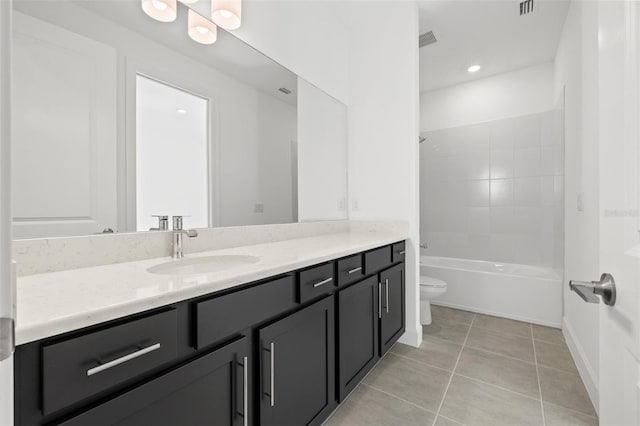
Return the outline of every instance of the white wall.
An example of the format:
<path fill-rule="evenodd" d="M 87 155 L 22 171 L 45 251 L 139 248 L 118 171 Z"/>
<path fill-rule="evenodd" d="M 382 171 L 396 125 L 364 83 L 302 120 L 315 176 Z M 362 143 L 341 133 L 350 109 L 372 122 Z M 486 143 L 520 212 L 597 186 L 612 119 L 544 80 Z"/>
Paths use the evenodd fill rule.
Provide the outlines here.
<path fill-rule="evenodd" d="M 378 2 L 352 2 L 349 42 L 349 124 L 350 160 L 349 175 L 351 203 L 350 219 L 368 219 L 381 218 L 406 220 L 409 224 L 410 238 L 407 245 L 406 270 L 406 321 L 407 331 L 402 341 L 416 346 L 422 340 L 422 330 L 419 323 L 418 260 L 419 230 L 419 195 L 418 191 L 419 155 L 418 148 L 419 110 L 418 53 L 418 9 L 413 2 L 382 1 Z"/>
<path fill-rule="evenodd" d="M 426 131 L 461 126 L 523 115 L 543 112 L 552 109 L 556 98 L 553 95 L 553 63 L 546 63 L 461 84 L 442 88 L 431 91 L 422 92 L 420 98 L 421 130 Z"/>
<path fill-rule="evenodd" d="M 11 316 L 13 295 L 11 272 L 11 201 L 10 166 L 10 66 L 11 6 L 11 1 L 0 1 L 0 8 L 0 317 Z M 0 425 L 13 425 L 13 357 L 0 362 Z"/>
<path fill-rule="evenodd" d="M 344 219 L 347 211 L 347 189 L 344 184 L 347 179 L 347 109 L 345 105 L 303 80 L 298 81 L 298 139 L 299 143 L 297 152 L 299 221 Z"/>
<path fill-rule="evenodd" d="M 572 1 L 555 60 L 555 93 L 559 94 L 565 88 L 565 272 L 565 284 L 569 279 L 590 280 L 600 277 L 599 262 L 599 199 L 597 103 L 598 65 L 597 2 Z M 598 305 L 586 303 L 564 285 L 564 310 L 563 329 L 576 364 L 594 405 L 598 410 L 599 344 L 598 332 L 599 326 Z M 578 195 L 582 196 L 583 211 L 578 211 Z"/>
<path fill-rule="evenodd" d="M 346 104 L 348 89 L 348 63 L 347 22 L 345 18 L 347 7 L 344 3 L 333 0 L 310 0 L 306 1 L 276 0 L 243 0 L 243 22 L 241 28 L 232 33 L 314 85 Z"/>
<path fill-rule="evenodd" d="M 563 259 L 564 158 L 562 109 L 422 133 L 427 138 L 420 146 L 421 244 L 429 244 L 424 253 L 429 255 L 533 265 L 562 269 Z"/>

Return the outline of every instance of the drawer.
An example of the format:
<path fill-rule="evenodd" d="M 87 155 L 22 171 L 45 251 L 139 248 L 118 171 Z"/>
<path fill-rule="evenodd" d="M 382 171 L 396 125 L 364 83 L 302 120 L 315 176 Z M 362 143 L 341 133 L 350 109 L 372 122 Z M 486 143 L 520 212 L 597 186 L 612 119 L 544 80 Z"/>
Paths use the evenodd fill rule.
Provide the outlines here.
<path fill-rule="evenodd" d="M 200 349 L 220 341 L 251 326 L 275 316 L 296 306 L 296 289 L 293 275 L 289 275 L 278 279 L 207 300 L 195 302 L 196 348 Z"/>
<path fill-rule="evenodd" d="M 341 286 L 357 281 L 364 276 L 363 260 L 362 253 L 339 260 L 337 263 L 337 277 L 338 285 Z"/>
<path fill-rule="evenodd" d="M 404 241 L 392 245 L 392 251 L 393 263 L 404 261 L 405 257 L 405 243 Z"/>
<path fill-rule="evenodd" d="M 100 330 L 42 347 L 43 402 L 43 413 L 47 415 L 81 400 L 140 376 L 161 365 L 174 360 L 177 356 L 177 311 L 174 309 Z"/>
<path fill-rule="evenodd" d="M 298 301 L 302 303 L 324 294 L 335 288 L 336 284 L 334 273 L 334 262 L 323 264 L 298 272 Z"/>
<path fill-rule="evenodd" d="M 365 269 L 365 273 L 368 275 L 379 271 L 391 265 L 392 263 L 392 259 L 391 246 L 386 246 L 381 248 L 372 250 L 364 254 Z"/>

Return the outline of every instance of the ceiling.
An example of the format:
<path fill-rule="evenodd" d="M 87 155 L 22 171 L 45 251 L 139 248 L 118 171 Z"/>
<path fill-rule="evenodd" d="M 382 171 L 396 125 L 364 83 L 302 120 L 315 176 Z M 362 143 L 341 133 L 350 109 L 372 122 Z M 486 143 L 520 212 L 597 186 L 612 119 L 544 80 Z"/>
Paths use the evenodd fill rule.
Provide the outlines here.
<path fill-rule="evenodd" d="M 430 90 L 473 80 L 550 61 L 554 59 L 569 5 L 568 0 L 535 0 L 533 13 L 520 17 L 520 0 L 485 1 L 481 0 L 420 0 L 420 34 L 432 30 L 439 41 L 420 49 L 420 91 Z M 472 74 L 467 72 L 467 68 L 474 63 L 482 66 L 481 70 Z"/>

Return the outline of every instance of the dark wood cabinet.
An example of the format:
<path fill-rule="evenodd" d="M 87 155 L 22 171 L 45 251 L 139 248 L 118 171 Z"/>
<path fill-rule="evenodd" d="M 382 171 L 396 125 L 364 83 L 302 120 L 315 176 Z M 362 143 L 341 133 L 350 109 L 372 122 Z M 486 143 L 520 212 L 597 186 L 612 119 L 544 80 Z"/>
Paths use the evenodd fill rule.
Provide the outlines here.
<path fill-rule="evenodd" d="M 259 333 L 261 360 L 261 373 L 260 424 L 266 426 L 299 425 L 320 425 L 336 406 L 335 397 L 334 297 L 328 297 L 300 311 L 261 329 Z"/>
<path fill-rule="evenodd" d="M 45 415 L 51 413 L 125 382 L 135 377 L 143 375 L 148 371 L 174 360 L 177 356 L 177 312 L 173 309 L 143 318 L 132 320 L 122 324 L 42 346 L 42 404 Z"/>
<path fill-rule="evenodd" d="M 187 426 L 206 425 L 218 425 L 239 426 L 247 424 L 244 420 L 248 405 L 249 351 L 248 338 L 242 337 L 236 341 L 196 359 L 138 387 L 68 420 L 56 424 L 63 426 L 100 426 L 104 425 L 133 426 L 147 425 L 166 426 L 183 425 Z"/>
<path fill-rule="evenodd" d="M 200 349 L 227 339 L 230 335 L 262 321 L 266 318 L 270 318 L 296 306 L 296 290 L 295 281 L 293 275 L 288 275 L 281 278 L 262 283 L 240 291 L 200 301 L 194 303 L 195 317 L 195 329 L 196 347 Z"/>
<path fill-rule="evenodd" d="M 361 381 L 405 331 L 405 286 L 403 242 L 376 248 L 280 275 L 187 300 L 19 346 L 15 356 L 15 424 L 22 426 L 64 425 L 69 426 L 205 425 L 258 426 L 319 425 Z"/>
<path fill-rule="evenodd" d="M 340 291 L 337 296 L 338 322 L 337 326 L 338 332 L 338 397 L 341 402 L 358 384 L 375 364 L 379 358 L 378 307 L 378 283 L 377 276 L 373 276 Z"/>
<path fill-rule="evenodd" d="M 400 263 L 380 273 L 381 298 L 380 331 L 380 354 L 382 355 L 387 352 L 405 331 L 405 272 L 404 263 Z"/>

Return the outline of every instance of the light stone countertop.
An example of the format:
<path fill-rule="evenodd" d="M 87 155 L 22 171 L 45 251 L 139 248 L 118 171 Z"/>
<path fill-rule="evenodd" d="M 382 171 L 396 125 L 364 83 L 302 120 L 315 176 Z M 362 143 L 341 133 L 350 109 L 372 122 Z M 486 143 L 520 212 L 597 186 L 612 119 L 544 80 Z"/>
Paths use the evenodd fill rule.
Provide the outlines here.
<path fill-rule="evenodd" d="M 213 273 L 183 276 L 158 275 L 147 272 L 147 268 L 173 260 L 167 257 L 54 272 L 19 277 L 17 283 L 17 311 L 16 344 L 20 345 L 67 332 L 237 286 L 399 241 L 409 238 L 405 232 L 389 230 L 373 232 L 362 230 L 353 230 L 339 233 L 188 254 L 185 258 L 192 258 L 216 255 L 248 255 L 260 258 L 257 263 L 246 264 Z"/>

